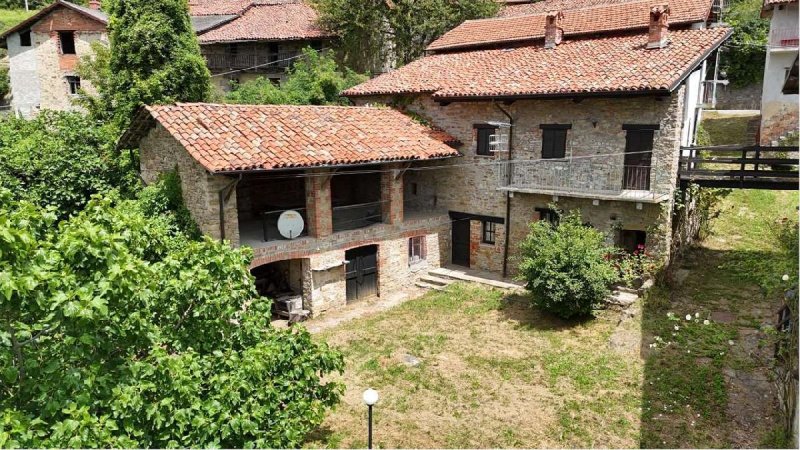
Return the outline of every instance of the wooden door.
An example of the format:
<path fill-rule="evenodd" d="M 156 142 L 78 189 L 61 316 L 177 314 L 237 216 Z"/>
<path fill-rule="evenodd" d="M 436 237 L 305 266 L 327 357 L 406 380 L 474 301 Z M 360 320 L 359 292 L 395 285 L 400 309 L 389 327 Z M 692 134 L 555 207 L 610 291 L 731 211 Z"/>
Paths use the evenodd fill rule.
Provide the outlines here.
<path fill-rule="evenodd" d="M 377 246 L 373 245 L 349 250 L 344 254 L 347 261 L 346 270 L 346 299 L 348 303 L 378 295 L 378 287 L 377 279 L 378 275 L 377 260 Z"/>
<path fill-rule="evenodd" d="M 624 164 L 623 189 L 638 190 L 650 190 L 650 185 L 651 165 L 652 157 L 654 130 L 650 129 L 642 129 L 640 130 L 628 130 L 626 136 L 626 142 Z"/>
<path fill-rule="evenodd" d="M 469 267 L 470 265 L 469 257 L 470 247 L 470 221 L 466 219 L 459 219 L 452 222 L 452 263 L 458 265 Z"/>

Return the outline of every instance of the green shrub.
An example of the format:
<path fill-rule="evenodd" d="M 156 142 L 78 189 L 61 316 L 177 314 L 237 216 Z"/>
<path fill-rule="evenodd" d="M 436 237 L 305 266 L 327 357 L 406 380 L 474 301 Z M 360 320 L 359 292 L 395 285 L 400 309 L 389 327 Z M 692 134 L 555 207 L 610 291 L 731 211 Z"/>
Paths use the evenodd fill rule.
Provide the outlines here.
<path fill-rule="evenodd" d="M 610 292 L 609 286 L 617 280 L 618 276 L 611 257 L 615 250 L 604 242 L 604 234 L 594 229 L 583 225 L 578 214 L 572 213 L 562 217 L 558 226 L 554 227 L 545 221 L 539 221 L 531 224 L 529 234 L 520 246 L 521 253 L 520 278 L 527 282 L 526 287 L 533 295 L 533 301 L 536 306 L 564 318 L 590 315 L 594 307 L 600 303 Z"/>

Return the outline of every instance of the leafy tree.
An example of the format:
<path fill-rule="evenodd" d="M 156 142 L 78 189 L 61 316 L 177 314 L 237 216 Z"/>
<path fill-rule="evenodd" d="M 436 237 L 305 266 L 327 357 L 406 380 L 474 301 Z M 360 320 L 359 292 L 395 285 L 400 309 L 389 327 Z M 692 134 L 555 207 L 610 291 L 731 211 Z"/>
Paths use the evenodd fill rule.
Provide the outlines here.
<path fill-rule="evenodd" d="M 33 119 L 28 120 L 10 117 L 0 120 L 0 185 L 10 189 L 17 199 L 25 199 L 40 206 L 53 208 L 61 219 L 80 210 L 93 194 L 104 192 L 116 187 L 131 193 L 137 184 L 131 168 L 131 160 L 128 154 L 119 154 L 112 150 L 113 144 L 106 130 L 88 118 L 78 113 L 44 111 Z"/>
<path fill-rule="evenodd" d="M 724 16 L 725 22 L 734 27 L 734 33 L 721 58 L 721 65 L 733 85 L 739 87 L 754 83 L 760 83 L 763 78 L 764 67 L 766 59 L 766 46 L 768 41 L 769 21 L 760 17 L 761 8 L 763 4 L 763 0 L 732 0 L 730 8 Z"/>
<path fill-rule="evenodd" d="M 118 200 L 114 194 L 94 198 L 81 213 L 56 225 L 54 214 L 26 201 L 14 201 L 8 190 L 0 190 L 0 447 L 292 447 L 301 445 L 304 436 L 321 422 L 324 412 L 341 398 L 342 386 L 321 378 L 344 367 L 341 355 L 318 343 L 303 329 L 281 331 L 269 327 L 270 300 L 256 297 L 247 265 L 251 255 L 248 249 L 236 249 L 210 239 L 191 241 L 178 231 L 178 218 L 172 212 L 149 217 L 144 213 L 157 197 L 170 198 L 170 193 L 149 192 L 150 201 Z M 146 189 L 163 191 L 165 182 Z"/>
<path fill-rule="evenodd" d="M 286 81 L 278 87 L 266 78 L 261 78 L 235 86 L 235 89 L 226 95 L 226 101 L 230 103 L 253 104 L 283 104 L 316 105 L 347 104 L 347 100 L 340 97 L 339 92 L 363 82 L 368 78 L 346 68 L 340 71 L 334 58 L 329 53 L 320 53 L 308 48 L 303 51 L 303 57 L 296 62 L 289 71 Z"/>
<path fill-rule="evenodd" d="M 321 25 L 340 37 L 343 61 L 349 67 L 362 72 L 370 71 L 374 73 L 382 70 L 387 62 L 397 66 L 403 65 L 421 56 L 427 45 L 447 31 L 466 20 L 493 16 L 498 11 L 498 3 L 493 0 L 367 0 L 356 2 L 349 0 L 313 0 L 319 12 Z"/>
<path fill-rule="evenodd" d="M 526 287 L 533 295 L 533 301 L 536 306 L 564 318 L 590 315 L 594 307 L 600 303 L 610 292 L 609 287 L 619 277 L 610 257 L 616 251 L 604 242 L 604 235 L 599 231 L 583 225 L 577 212 L 561 217 L 558 225 L 554 226 L 545 221 L 538 221 L 530 225 L 530 233 L 521 244 L 520 278 L 527 282 Z"/>
<path fill-rule="evenodd" d="M 189 17 L 187 0 L 114 0 L 109 2 L 109 28 L 111 47 L 108 72 L 111 76 L 108 86 L 113 103 L 115 123 L 118 129 L 125 129 L 136 108 L 146 104 L 172 103 L 180 101 L 191 102 L 206 101 L 211 92 L 210 75 L 203 57 Z"/>
<path fill-rule="evenodd" d="M 8 68 L 0 68 L 0 103 L 3 103 L 3 99 L 9 94 L 10 90 L 10 83 L 9 72 Z"/>

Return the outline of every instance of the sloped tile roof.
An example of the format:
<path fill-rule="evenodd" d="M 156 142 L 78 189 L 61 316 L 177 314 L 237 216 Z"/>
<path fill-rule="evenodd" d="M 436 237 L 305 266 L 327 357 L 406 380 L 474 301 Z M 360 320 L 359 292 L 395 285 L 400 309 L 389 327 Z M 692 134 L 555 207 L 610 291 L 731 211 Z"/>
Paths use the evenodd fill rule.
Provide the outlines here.
<path fill-rule="evenodd" d="M 546 12 L 524 16 L 494 18 L 468 21 L 448 32 L 429 45 L 428 51 L 439 51 L 523 41 L 542 38 L 545 31 Z M 585 8 L 564 11 L 563 27 L 565 36 L 636 29 L 646 29 L 649 24 L 649 12 L 656 0 L 639 0 L 625 3 L 602 4 Z M 671 13 L 669 18 L 670 26 L 674 27 L 679 25 L 706 21 L 710 12 L 711 0 L 665 0 L 670 6 Z"/>
<path fill-rule="evenodd" d="M 359 107 L 274 105 L 227 105 L 198 103 L 157 106 L 148 106 L 140 112 L 131 128 L 122 139 L 120 143 L 133 144 L 152 125 L 142 126 L 143 122 L 155 120 L 165 127 L 198 162 L 211 172 L 230 172 L 246 170 L 260 170 L 432 159 L 460 156 L 459 152 L 442 142 L 456 140 L 445 133 L 424 126 L 394 109 Z"/>
<path fill-rule="evenodd" d="M 629 3 L 637 0 L 543 0 L 532 2 L 526 2 L 519 4 L 515 4 L 511 2 L 501 8 L 496 17 L 511 17 L 525 15 L 544 13 L 554 10 L 558 10 L 565 11 L 575 9 L 580 9 L 600 5 L 608 5 L 624 3 Z"/>
<path fill-rule="evenodd" d="M 541 42 L 536 45 L 505 49 L 478 50 L 430 55 L 345 91 L 343 95 L 352 97 L 368 95 L 422 93 L 431 93 L 437 100 L 495 97 L 527 97 L 587 95 L 612 93 L 663 92 L 674 90 L 689 72 L 733 33 L 729 28 L 670 31 L 668 47 L 658 49 L 646 49 L 647 33 L 631 33 L 586 39 L 566 39 L 554 49 L 545 49 Z"/>
<path fill-rule="evenodd" d="M 241 13 L 252 4 L 252 0 L 189 0 L 189 5 L 190 15 L 194 16 L 217 15 L 236 15 Z"/>
<path fill-rule="evenodd" d="M 314 8 L 300 0 L 255 0 L 253 5 L 238 18 L 202 34 L 198 38 L 201 44 L 258 40 L 263 41 L 273 41 L 328 38 L 332 36 L 317 25 L 317 14 Z"/>
<path fill-rule="evenodd" d="M 230 14 L 232 15 L 196 15 L 190 16 L 191 22 L 195 33 L 201 33 L 237 18 L 239 16 Z"/>

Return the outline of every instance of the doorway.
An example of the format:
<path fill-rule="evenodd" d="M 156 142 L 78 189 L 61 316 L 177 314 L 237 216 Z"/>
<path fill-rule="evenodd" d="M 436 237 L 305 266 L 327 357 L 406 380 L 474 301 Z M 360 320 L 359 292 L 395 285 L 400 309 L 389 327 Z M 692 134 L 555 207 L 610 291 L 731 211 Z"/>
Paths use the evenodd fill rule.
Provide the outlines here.
<path fill-rule="evenodd" d="M 377 244 L 348 250 L 345 253 L 345 259 L 347 260 L 345 278 L 346 278 L 346 299 L 347 303 L 353 302 L 378 295 L 378 286 L 377 279 L 378 275 L 377 260 Z"/>
<path fill-rule="evenodd" d="M 470 220 L 465 218 L 457 219 L 452 222 L 452 263 L 458 265 L 468 267 L 470 266 Z"/>
<path fill-rule="evenodd" d="M 626 135 L 626 142 L 624 162 L 624 166 L 623 189 L 630 190 L 649 190 L 654 133 L 654 129 L 628 129 Z"/>

